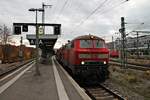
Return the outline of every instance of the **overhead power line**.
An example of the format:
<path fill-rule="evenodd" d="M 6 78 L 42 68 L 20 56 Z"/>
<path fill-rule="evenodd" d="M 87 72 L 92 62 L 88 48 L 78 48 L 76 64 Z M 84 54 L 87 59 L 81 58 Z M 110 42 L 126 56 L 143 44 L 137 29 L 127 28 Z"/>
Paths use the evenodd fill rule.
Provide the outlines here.
<path fill-rule="evenodd" d="M 53 4 L 54 6 L 52 9 L 52 14 L 55 15 L 57 8 L 59 1 L 60 0 L 57 0 L 55 4 Z"/>
<path fill-rule="evenodd" d="M 103 7 L 103 5 L 109 0 L 106 0 L 101 3 L 100 4 L 97 8 L 92 11 L 85 19 L 80 21 L 79 23 L 74 29 L 71 33 L 73 33 L 76 29 L 78 27 L 81 25 L 92 16 L 95 12 Z"/>
<path fill-rule="evenodd" d="M 63 12 L 65 7 L 67 4 L 69 0 L 66 0 L 62 7 L 60 11 L 56 17 L 55 21 L 59 19 L 59 18 Z"/>
<path fill-rule="evenodd" d="M 85 23 L 83 22 L 85 22 L 93 15 L 104 6 L 104 4 L 109 0 L 106 0 L 103 2 L 95 9 L 83 20 L 76 26 L 72 32 L 74 32 L 75 31 L 77 27 L 81 26 L 81 25 Z M 112 10 L 113 9 L 123 4 L 128 1 L 130 0 L 126 0 L 116 5 L 112 6 L 113 7 L 108 10 L 102 12 L 101 10 L 100 14 L 101 15 Z"/>
<path fill-rule="evenodd" d="M 116 8 L 120 6 L 130 0 L 125 0 L 113 6 L 109 9 L 102 12 L 101 10 L 100 15 L 104 14 L 105 13 L 109 12 Z"/>
<path fill-rule="evenodd" d="M 103 2 L 95 9 L 83 20 L 80 22 L 79 26 L 85 22 L 87 20 L 97 11 L 101 8 L 103 7 L 103 5 L 109 0 L 106 0 Z"/>

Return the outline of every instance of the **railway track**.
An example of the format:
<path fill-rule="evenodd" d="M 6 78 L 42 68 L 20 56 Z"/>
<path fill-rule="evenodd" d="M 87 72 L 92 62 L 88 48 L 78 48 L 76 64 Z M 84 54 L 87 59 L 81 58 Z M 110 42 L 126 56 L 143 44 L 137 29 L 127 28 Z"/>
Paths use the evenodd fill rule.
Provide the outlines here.
<path fill-rule="evenodd" d="M 0 71 L 0 78 L 16 70 L 24 65 L 28 64 L 32 64 L 30 63 L 34 60 L 30 60 L 19 64 L 13 64 L 7 68 L 3 70 Z"/>
<path fill-rule="evenodd" d="M 106 86 L 102 84 L 99 84 L 95 86 L 85 87 L 84 88 L 86 92 L 92 99 L 93 100 L 126 100 L 126 99 L 122 97 L 122 96 L 117 93 L 117 91 L 114 91 L 109 88 Z"/>
<path fill-rule="evenodd" d="M 144 66 L 146 65 L 140 65 L 127 63 L 126 65 L 128 65 L 125 67 L 132 69 L 134 69 L 144 71 L 150 70 L 150 65 Z M 112 61 L 112 60 L 108 63 L 111 65 L 121 66 L 121 63 L 117 61 Z"/>

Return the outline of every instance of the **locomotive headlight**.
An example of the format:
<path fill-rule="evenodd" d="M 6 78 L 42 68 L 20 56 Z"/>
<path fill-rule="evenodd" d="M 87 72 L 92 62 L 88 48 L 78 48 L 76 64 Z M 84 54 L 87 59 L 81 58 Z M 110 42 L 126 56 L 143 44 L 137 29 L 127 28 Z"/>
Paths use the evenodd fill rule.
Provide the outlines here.
<path fill-rule="evenodd" d="M 80 63 L 83 65 L 86 63 L 83 61 Z"/>
<path fill-rule="evenodd" d="M 104 64 L 106 64 L 106 61 L 104 61 Z"/>

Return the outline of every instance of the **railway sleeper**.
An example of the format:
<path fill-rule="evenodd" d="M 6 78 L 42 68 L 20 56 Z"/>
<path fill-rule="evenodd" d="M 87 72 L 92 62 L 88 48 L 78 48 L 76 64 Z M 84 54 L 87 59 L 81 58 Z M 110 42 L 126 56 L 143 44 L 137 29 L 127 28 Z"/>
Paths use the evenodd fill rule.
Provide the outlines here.
<path fill-rule="evenodd" d="M 94 94 L 96 93 L 92 93 L 92 94 L 94 97 L 101 96 L 109 96 L 111 94 L 107 93 L 103 93 L 99 92 L 99 93 Z"/>
<path fill-rule="evenodd" d="M 106 93 L 106 91 L 104 90 L 90 90 L 89 89 L 90 93 L 94 94 L 92 93 L 96 94 L 101 93 Z"/>
<path fill-rule="evenodd" d="M 107 92 L 105 91 L 90 91 L 90 93 L 95 94 L 99 94 L 99 93 L 103 94 Z"/>
<path fill-rule="evenodd" d="M 97 100 L 115 100 L 114 96 L 110 95 L 108 96 L 99 96 L 95 97 L 96 99 Z"/>

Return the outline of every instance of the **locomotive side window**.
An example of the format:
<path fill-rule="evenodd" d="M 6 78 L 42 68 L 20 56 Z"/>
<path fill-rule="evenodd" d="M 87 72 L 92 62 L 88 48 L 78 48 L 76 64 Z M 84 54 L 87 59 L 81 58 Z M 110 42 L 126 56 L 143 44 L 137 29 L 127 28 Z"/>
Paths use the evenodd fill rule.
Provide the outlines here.
<path fill-rule="evenodd" d="M 80 40 L 80 48 L 92 48 L 93 47 L 92 44 L 92 40 Z"/>
<path fill-rule="evenodd" d="M 95 46 L 95 48 L 101 48 L 105 47 L 105 45 L 104 41 L 98 40 L 94 40 Z"/>

